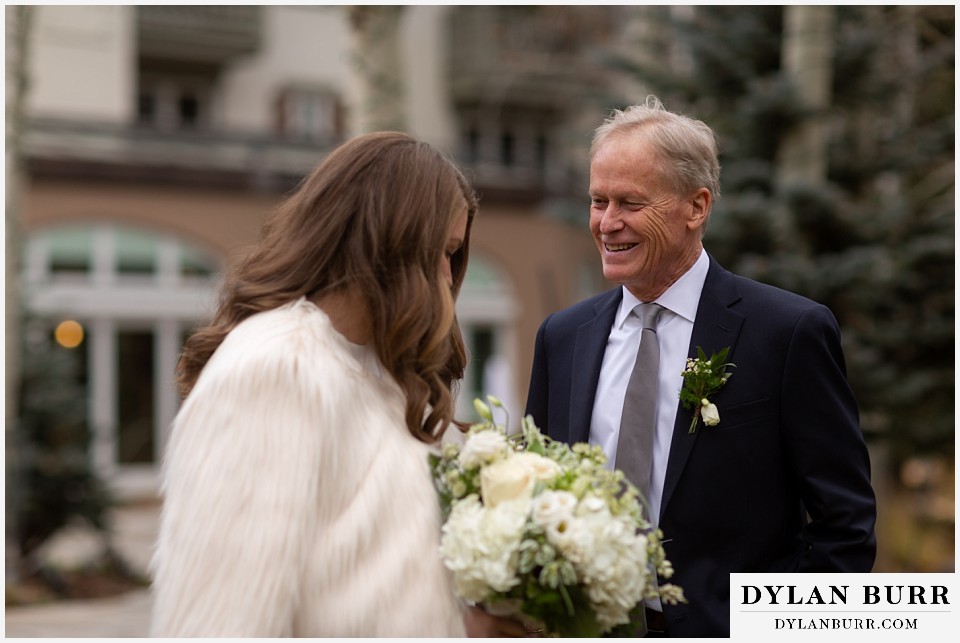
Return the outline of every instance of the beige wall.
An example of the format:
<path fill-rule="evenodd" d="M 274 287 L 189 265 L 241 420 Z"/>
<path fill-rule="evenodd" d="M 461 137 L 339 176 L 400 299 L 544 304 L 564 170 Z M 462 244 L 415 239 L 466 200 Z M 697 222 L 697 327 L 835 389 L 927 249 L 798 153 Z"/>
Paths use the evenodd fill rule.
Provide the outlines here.
<path fill-rule="evenodd" d="M 283 87 L 305 87 L 330 89 L 342 95 L 348 86 L 350 69 L 347 53 L 349 31 L 343 7 L 293 6 L 271 6 L 263 11 L 263 38 L 260 49 L 254 55 L 238 60 L 227 69 L 222 77 L 217 112 L 218 125 L 230 130 L 258 133 L 271 131 L 274 124 L 274 101 Z"/>
<path fill-rule="evenodd" d="M 30 83 L 27 95 L 27 113 L 34 117 L 57 117 L 104 122 L 125 123 L 132 120 L 135 103 L 135 88 L 134 15 L 132 6 L 35 6 L 27 60 Z"/>
<path fill-rule="evenodd" d="M 406 111 L 408 122 L 408 131 L 413 135 L 453 155 L 457 137 L 453 106 L 449 98 L 447 58 L 448 18 L 452 6 L 430 5 L 407 6 L 404 22 L 403 54 L 407 63 L 405 70 L 406 80 Z"/>

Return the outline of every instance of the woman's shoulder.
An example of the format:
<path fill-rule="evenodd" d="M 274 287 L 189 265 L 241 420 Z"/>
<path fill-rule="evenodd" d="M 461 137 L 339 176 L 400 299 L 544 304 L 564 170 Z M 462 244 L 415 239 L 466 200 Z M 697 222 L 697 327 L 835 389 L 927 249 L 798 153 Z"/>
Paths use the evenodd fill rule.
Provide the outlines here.
<path fill-rule="evenodd" d="M 304 364 L 316 366 L 299 373 L 300 377 L 311 373 L 318 376 L 337 368 L 349 368 L 351 361 L 349 348 L 345 338 L 337 332 L 324 312 L 303 298 L 276 308 L 254 314 L 241 322 L 229 333 L 211 358 L 204 370 L 236 373 L 246 371 L 286 371 L 287 367 L 297 370 Z M 321 368 L 330 364 L 334 369 Z"/>
<path fill-rule="evenodd" d="M 339 335 L 324 312 L 303 298 L 276 308 L 256 313 L 239 323 L 224 339 L 222 346 L 229 348 L 241 348 L 245 354 L 272 353 L 280 349 L 318 350 L 335 351 L 344 349 Z"/>

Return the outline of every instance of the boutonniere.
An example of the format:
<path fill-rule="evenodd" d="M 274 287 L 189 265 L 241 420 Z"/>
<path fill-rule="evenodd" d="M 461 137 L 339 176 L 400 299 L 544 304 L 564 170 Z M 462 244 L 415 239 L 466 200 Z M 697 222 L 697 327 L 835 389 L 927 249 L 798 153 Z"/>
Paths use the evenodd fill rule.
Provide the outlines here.
<path fill-rule="evenodd" d="M 701 416 L 706 426 L 716 426 L 720 420 L 718 408 L 708 399 L 719 391 L 731 376 L 726 369 L 735 365 L 725 361 L 729 351 L 729 347 L 714 353 L 708 360 L 702 348 L 697 346 L 698 359 L 688 358 L 683 374 L 683 383 L 680 393 L 680 400 L 684 408 L 693 411 L 693 417 L 688 433 L 694 433 L 698 422 Z"/>

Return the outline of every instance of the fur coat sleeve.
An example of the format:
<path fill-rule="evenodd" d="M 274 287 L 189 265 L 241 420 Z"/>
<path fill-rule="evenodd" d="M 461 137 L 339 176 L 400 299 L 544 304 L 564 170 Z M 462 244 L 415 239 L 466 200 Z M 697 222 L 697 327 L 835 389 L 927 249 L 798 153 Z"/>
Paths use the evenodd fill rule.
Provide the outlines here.
<path fill-rule="evenodd" d="M 246 637 L 433 634 L 447 636 L 463 635 L 460 609 L 436 552 L 440 529 L 435 497 L 429 481 L 424 445 L 411 443 L 402 422 L 402 400 L 396 387 L 385 386 L 365 371 L 319 309 L 303 303 L 254 316 L 236 328 L 213 355 L 176 419 L 164 461 L 164 506 L 154 562 L 153 636 L 239 636 Z M 407 633 L 411 608 L 403 605 L 406 570 L 390 583 L 392 566 L 417 569 L 406 561 L 412 557 L 428 570 L 426 599 L 433 602 L 432 612 L 414 615 L 428 619 Z M 389 536 L 378 537 L 379 529 L 412 534 L 391 550 Z M 399 503 L 409 525 L 377 508 Z M 375 601 L 377 582 L 397 585 Z"/>

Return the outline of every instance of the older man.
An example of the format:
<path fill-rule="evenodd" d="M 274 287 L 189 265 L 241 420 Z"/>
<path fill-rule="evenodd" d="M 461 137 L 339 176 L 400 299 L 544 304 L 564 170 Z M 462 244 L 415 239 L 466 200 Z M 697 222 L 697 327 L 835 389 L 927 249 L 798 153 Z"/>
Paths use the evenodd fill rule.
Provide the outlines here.
<path fill-rule="evenodd" d="M 606 278 L 620 287 L 548 316 L 539 329 L 526 410 L 550 437 L 572 443 L 588 441 L 602 446 L 612 464 L 624 471 L 649 499 L 652 520 L 664 533 L 666 552 L 676 571 L 672 581 L 684 588 L 688 603 L 676 605 L 648 602 L 646 613 L 650 634 L 682 637 L 729 636 L 730 572 L 868 572 L 875 561 L 875 498 L 855 400 L 847 381 L 838 325 L 829 309 L 809 299 L 729 273 L 704 250 L 701 240 L 720 187 L 716 136 L 704 123 L 666 110 L 655 96 L 644 103 L 615 113 L 595 132 L 590 165 L 590 224 Z M 687 358 L 697 358 L 699 348 L 708 356 L 729 348 L 730 378 L 706 401 L 714 405 L 720 420 L 708 426 L 678 399 Z"/>

